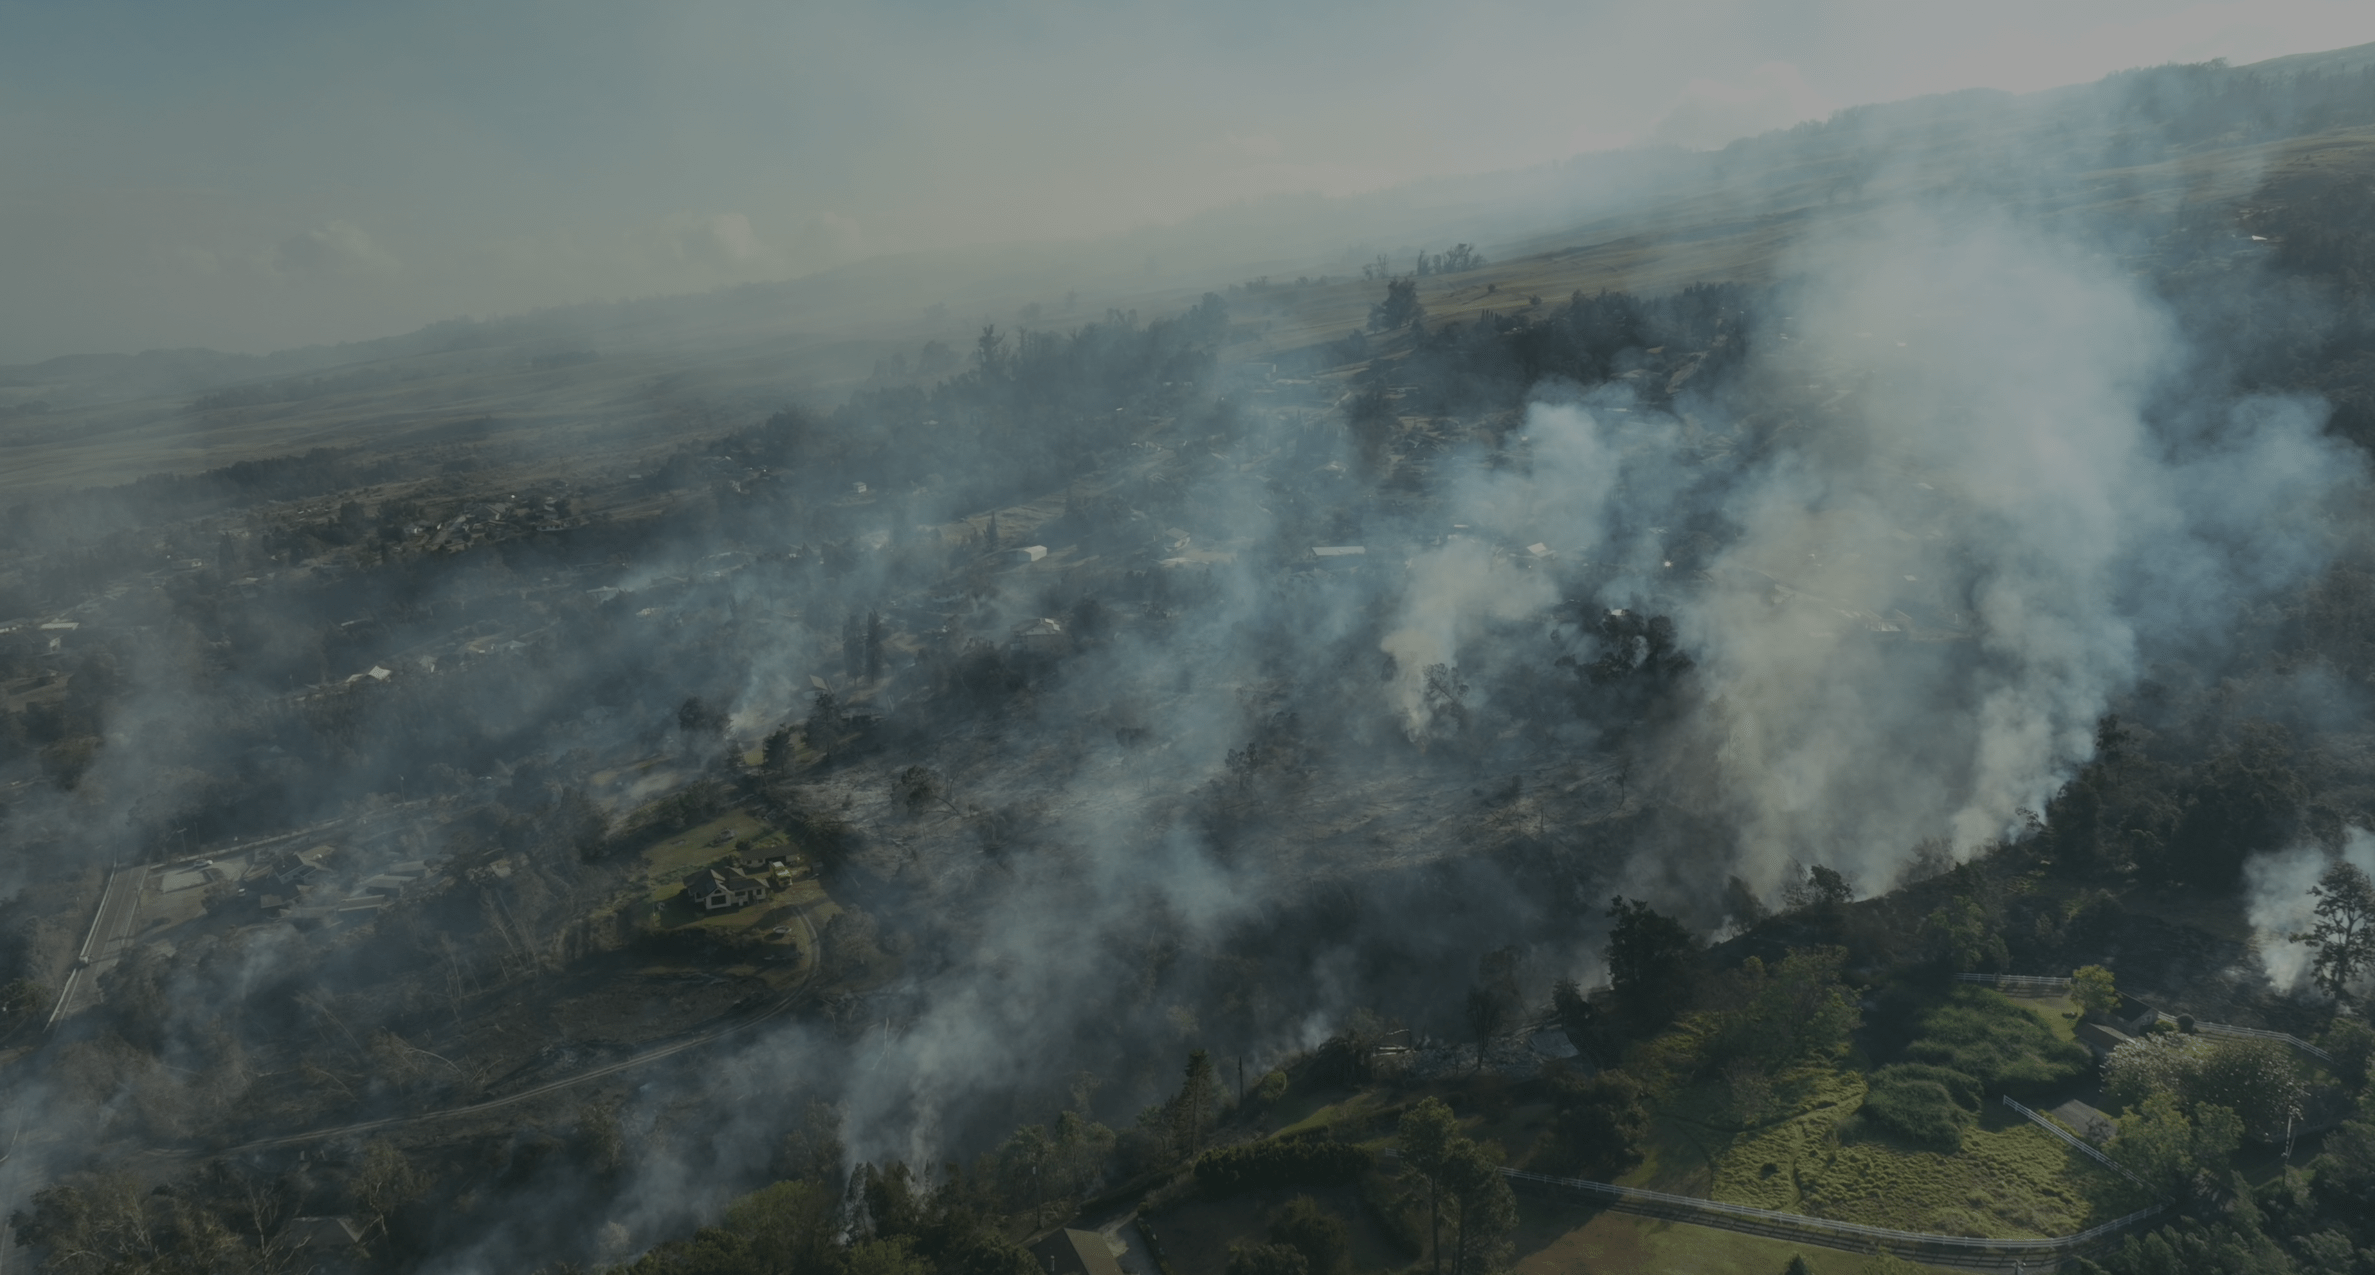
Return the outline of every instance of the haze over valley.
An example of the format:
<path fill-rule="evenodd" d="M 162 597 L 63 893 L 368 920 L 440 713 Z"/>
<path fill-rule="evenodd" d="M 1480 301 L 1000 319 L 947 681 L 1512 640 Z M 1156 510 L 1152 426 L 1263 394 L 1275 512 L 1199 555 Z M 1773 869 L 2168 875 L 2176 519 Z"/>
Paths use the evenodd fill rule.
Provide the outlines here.
<path fill-rule="evenodd" d="M 2042 15 L 1744 17 L 1685 59 L 1651 20 L 1483 13 L 1430 37 L 1288 17 L 895 11 L 805 24 L 723 8 L 582 31 L 525 5 L 450 37 L 431 16 L 255 26 L 259 49 L 135 8 L 131 38 L 55 13 L 13 17 L 50 49 L 152 68 L 167 36 L 224 60 L 105 93 L 34 73 L 0 94 L 0 148 L 43 176 L 0 209 L 0 952 L 0 1270 L 782 1272 L 822 1275 L 1558 1275 L 1602 1271 L 2360 1271 L 2375 1263 L 2375 1033 L 2362 1018 L 2375 964 L 2375 478 L 2375 49 L 2349 9 L 2299 4 L 2248 24 L 2215 6 L 2109 9 L 2025 61 Z M 1193 136 L 1154 92 L 1208 111 Z"/>

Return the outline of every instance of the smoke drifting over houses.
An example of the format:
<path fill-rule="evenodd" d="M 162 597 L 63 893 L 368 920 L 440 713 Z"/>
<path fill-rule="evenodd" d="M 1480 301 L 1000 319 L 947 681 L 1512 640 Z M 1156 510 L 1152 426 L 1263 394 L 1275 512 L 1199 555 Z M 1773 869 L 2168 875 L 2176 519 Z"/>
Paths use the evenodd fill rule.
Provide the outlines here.
<path fill-rule="evenodd" d="M 2229 83 L 2183 67 L 2078 102 L 1923 104 L 1674 162 L 1673 200 L 1734 255 L 1656 262 L 1671 286 L 1585 288 L 1561 261 L 1634 241 L 1457 243 L 1459 270 L 1328 278 L 1028 303 L 1029 322 L 900 319 L 813 356 L 847 390 L 786 405 L 784 294 L 753 291 L 439 327 L 344 355 L 108 364 L 115 398 L 76 364 L 13 369 L 4 408 L 62 472 L 105 472 L 92 437 L 300 439 L 270 456 L 18 493 L 0 595 L 7 717 L 0 972 L 45 994 L 0 1085 L 21 1126 L 0 1164 L 0 1208 L 142 1145 L 271 1177 L 300 1201 L 371 1198 L 371 1143 L 451 1118 L 499 1164 L 412 1225 L 415 1269 L 466 1272 L 632 1256 L 770 1178 L 901 1162 L 933 1181 L 1058 1110 L 1117 1125 L 1120 1167 L 1195 1049 L 1254 1075 L 1389 1023 L 1418 1049 L 1462 1036 L 1463 995 L 1487 984 L 1538 1006 L 1558 979 L 1603 983 L 1610 896 L 1641 899 L 1711 940 L 1795 899 L 1818 864 L 1870 897 L 2020 845 L 2096 876 L 2247 895 L 2274 994 L 2298 982 L 2275 946 L 2306 873 L 2366 835 L 2321 699 L 2360 703 L 2366 656 L 2346 639 L 2368 541 L 2365 394 L 2340 351 L 2365 330 L 2346 272 L 2302 266 L 2311 191 L 2292 157 L 2236 141 L 2202 197 L 2154 164 L 2201 142 L 2168 121 Z M 360 229 L 339 221 L 281 245 L 292 273 L 398 268 Z M 693 256 L 765 255 L 749 220 L 681 221 Z M 2308 79 L 2235 90 L 2347 113 L 2350 94 Z M 1977 160 L 1923 140 L 1938 122 L 1996 146 Z M 726 883 L 698 916 L 678 893 L 688 879 Z"/>

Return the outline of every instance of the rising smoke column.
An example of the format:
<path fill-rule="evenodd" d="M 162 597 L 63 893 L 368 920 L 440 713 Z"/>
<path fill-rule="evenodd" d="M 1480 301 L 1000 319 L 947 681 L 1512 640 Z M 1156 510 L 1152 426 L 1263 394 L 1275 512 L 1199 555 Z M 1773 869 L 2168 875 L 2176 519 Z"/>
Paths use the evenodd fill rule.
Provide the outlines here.
<path fill-rule="evenodd" d="M 1918 841 L 1943 836 L 1962 854 L 2007 831 L 2091 754 L 2094 723 L 2155 657 L 2215 652 L 2241 610 L 2304 579 L 2326 559 L 2336 503 L 2364 486 L 2357 455 L 2321 434 L 2323 403 L 2284 399 L 2227 400 L 2193 380 L 2177 323 L 2140 282 L 2092 247 L 2005 220 L 1953 223 L 1906 215 L 1874 233 L 1805 249 L 1776 314 L 1765 316 L 1750 382 L 1779 409 L 1728 423 L 1735 447 L 1712 461 L 1671 421 L 1663 449 L 1614 443 L 1642 432 L 1641 418 L 1586 406 L 1536 406 L 1528 422 L 1536 436 L 1592 435 L 1598 443 L 1562 445 L 1597 462 L 1569 481 L 1580 546 L 1608 540 L 1617 528 L 1716 519 L 1734 531 L 1695 586 L 1659 579 L 1656 563 L 1619 578 L 1609 604 L 1671 605 L 1699 662 L 1700 705 L 1669 767 L 1713 761 L 1711 795 L 1738 824 L 1734 855 L 1751 882 L 1771 890 L 1795 862 L 1837 865 L 1869 891 L 1897 881 Z M 1609 552 L 1638 569 L 1640 553 Z"/>

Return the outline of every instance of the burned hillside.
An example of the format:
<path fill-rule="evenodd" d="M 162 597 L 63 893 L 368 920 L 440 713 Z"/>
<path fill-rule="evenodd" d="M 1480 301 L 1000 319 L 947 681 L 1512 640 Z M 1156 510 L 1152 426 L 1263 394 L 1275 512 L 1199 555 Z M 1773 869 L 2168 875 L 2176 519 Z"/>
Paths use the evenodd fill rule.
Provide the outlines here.
<path fill-rule="evenodd" d="M 938 338 L 897 352 L 840 402 L 765 403 L 543 338 L 482 353 L 507 394 L 538 377 L 623 418 L 569 427 L 473 410 L 368 438 L 14 503 L 0 567 L 0 1087 L 35 1118 L 0 1173 L 28 1244 L 58 1251 L 86 1197 L 35 1193 L 86 1169 L 143 1167 L 73 1188 L 185 1239 L 269 1244 L 263 1206 L 360 1219 L 388 1270 L 629 1259 L 771 1178 L 802 1208 L 907 1236 L 943 1270 L 1000 1271 L 1023 1211 L 1170 1171 L 1200 1154 L 1233 1067 L 1366 1085 L 1385 1046 L 1438 1069 L 1564 1031 L 1567 1057 L 1609 1067 L 1686 1008 L 1598 1000 L 1613 928 L 1654 916 L 1715 986 L 1749 996 L 1766 965 L 1874 983 L 1901 969 L 2057 970 L 2095 963 L 2190 1016 L 2314 1035 L 2333 1015 L 2267 962 L 2276 934 L 2252 908 L 2273 856 L 2332 857 L 2375 823 L 2366 716 L 2370 580 L 2365 178 L 2268 154 L 2189 199 L 2081 202 L 2132 167 L 2362 125 L 2351 90 L 2166 72 L 2112 84 L 2114 146 L 2026 193 L 1887 162 L 1825 202 L 1762 267 L 1670 288 L 1533 290 L 1561 255 L 1463 257 L 1300 309 L 1331 285 L 1219 289 L 1056 329 L 986 321 L 962 355 Z M 410 391 L 403 367 L 206 386 L 181 405 L 194 430 L 259 430 L 281 412 Z M 1851 114 L 1767 144 L 1774 190 L 1899 136 Z M 991 1190 L 978 1160 L 1046 1120 L 1067 1167 Z M 1541 1102 L 1629 1128 L 1625 1095 L 1551 1068 Z"/>

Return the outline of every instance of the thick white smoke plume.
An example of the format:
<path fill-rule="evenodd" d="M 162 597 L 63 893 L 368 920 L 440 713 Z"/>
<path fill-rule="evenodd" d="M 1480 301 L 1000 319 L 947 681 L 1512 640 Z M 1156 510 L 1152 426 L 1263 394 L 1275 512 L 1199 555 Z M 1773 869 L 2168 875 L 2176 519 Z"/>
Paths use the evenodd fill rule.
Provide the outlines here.
<path fill-rule="evenodd" d="M 2317 950 L 2290 938 L 2316 924 L 2314 909 L 2318 900 L 2309 893 L 2337 856 L 2319 846 L 2295 846 L 2280 852 L 2254 857 L 2244 865 L 2245 892 L 2255 952 L 2271 984 L 2284 993 L 2301 992 L 2310 986 L 2310 968 Z M 2375 836 L 2364 829 L 2350 828 L 2340 858 L 2375 876 Z"/>
<path fill-rule="evenodd" d="M 1590 565 L 1608 579 L 1598 602 L 1672 615 L 1698 667 L 1696 699 L 1671 748 L 1713 776 L 1694 781 L 1739 832 L 1718 864 L 1772 890 L 1791 860 L 1838 866 L 1867 891 L 1894 883 L 1922 840 L 1946 837 L 1961 854 L 2007 831 L 2092 752 L 2095 722 L 2159 655 L 2198 654 L 2220 642 L 2234 615 L 2319 565 L 2329 506 L 2363 482 L 2357 459 L 2320 435 L 2319 403 L 2263 400 L 2194 410 L 2187 353 L 2161 304 L 2109 260 L 2029 226 L 1907 220 L 1805 254 L 1783 316 L 1767 316 L 1750 370 L 1774 410 L 1732 421 L 1686 399 L 1668 416 L 1609 386 L 1535 404 L 1513 444 L 1514 465 L 1480 454 L 1449 460 L 1442 533 L 1417 543 L 1382 598 L 1353 587 L 1320 596 L 1308 633 L 1353 633 L 1357 610 L 1386 602 L 1384 708 L 1415 741 L 1432 738 L 1448 705 L 1480 714 L 1493 669 L 1543 653 L 1523 648 L 1563 606 L 1560 572 Z M 1116 757 L 1066 775 L 1051 850 L 994 885 L 982 952 L 924 979 L 925 1010 L 876 1053 L 850 1093 L 854 1152 L 929 1160 L 943 1114 L 1044 1067 L 1048 1006 L 1094 993 L 1108 952 L 1160 915 L 1183 936 L 1217 936 L 1281 886 L 1270 865 L 1218 859 L 1182 828 L 1149 843 L 1143 827 L 1166 817 Z M 1157 650 L 1124 646 L 1073 681 L 1100 684 L 1185 668 L 1206 691 L 1179 699 L 1174 761 L 1206 774 L 1242 720 L 1230 698 L 1261 661 L 1248 622 L 1286 605 L 1243 565 L 1219 570 L 1221 617 Z M 1223 470 L 1208 497 L 1216 508 L 1250 504 Z M 1660 864 L 1603 865 L 1620 879 L 1674 879 Z M 1350 686 L 1361 670 L 1338 663 L 1309 674 Z M 1447 691 L 1429 669 L 1474 681 Z M 1663 899 L 1708 914 L 1711 899 Z M 1592 747 L 1590 722 L 1568 743 Z M 1703 541 L 1686 558 L 1683 528 Z"/>
<path fill-rule="evenodd" d="M 818 1096 L 842 1103 L 852 1157 L 934 1165 L 1029 1117 L 1080 1066 L 1111 1068 L 1108 1110 L 1160 1094 L 1184 1051 L 1225 1040 L 1259 1065 L 1325 1036 L 1355 1007 L 1385 1007 L 1416 1022 L 1451 1005 L 1484 950 L 1535 943 L 1562 972 L 1585 967 L 1610 887 L 1712 927 L 1725 873 L 1772 892 L 1791 862 L 1838 867 L 1868 894 L 1901 880 L 1919 843 L 1942 838 L 1962 854 L 2013 827 L 2091 753 L 2096 722 L 2162 658 L 2212 666 L 2237 617 L 2317 570 L 2330 551 L 2332 510 L 2365 490 L 2361 461 L 2321 434 L 2322 404 L 2233 397 L 2199 378 L 2176 323 L 2148 286 L 2094 246 L 2025 222 L 1901 217 L 1800 252 L 1775 297 L 1730 338 L 1748 345 L 1725 399 L 1641 392 L 1639 380 L 1550 388 L 1489 445 L 1462 403 L 1404 487 L 1341 463 L 1333 422 L 1285 412 L 1148 435 L 1095 475 L 1076 532 L 1154 583 L 1101 637 L 1049 658 L 1032 694 L 973 709 L 918 668 L 892 672 L 869 707 L 897 720 L 893 697 L 930 696 L 884 753 L 801 774 L 799 799 L 856 827 L 864 859 L 833 887 L 903 940 L 900 985 L 836 1008 L 840 1024 L 791 1018 L 703 1067 L 704 1092 L 631 1102 L 627 1124 L 703 1131 L 646 1147 L 616 1222 L 641 1244 L 765 1171 L 771 1149 L 744 1114 Z M 758 653 L 723 667 L 738 739 L 786 721 L 832 663 L 835 626 L 926 588 L 893 572 L 899 541 L 979 512 L 933 480 L 878 506 L 890 527 L 854 527 L 845 571 L 734 575 L 730 621 L 678 604 L 648 564 L 599 591 L 652 593 L 611 627 L 659 660 L 687 650 L 696 624 Z M 953 652 L 1000 649 L 1040 616 L 1095 614 L 1058 573 L 997 569 L 980 553 L 963 592 L 909 608 L 910 635 Z M 1608 609 L 1665 618 L 1696 670 L 1637 696 L 1599 695 L 1588 674 L 1632 658 Z M 2314 856 L 2298 851 L 2252 869 L 2263 955 L 2280 985 L 2298 983 L 2300 950 L 2276 943 Z M 552 691 L 521 717 L 570 721 L 589 754 L 648 755 L 644 726 Z M 1482 844 L 1487 784 L 1535 798 L 1523 832 Z M 952 797 L 895 810 L 885 780 L 908 764 L 938 768 Z M 109 746 L 90 791 L 140 789 L 112 767 L 165 770 L 147 751 Z M 20 816 L 120 835 L 58 794 Z M 1518 843 L 1558 869 L 1528 878 L 1493 853 Z M 690 531 L 675 568 L 689 576 L 717 547 Z M 1317 538 L 1366 548 L 1356 565 L 1311 554 Z M 452 1256 L 440 1270 L 501 1269 L 493 1251 Z M 660 729 L 688 771 L 710 747 Z M 1555 818 L 1578 808 L 1607 818 L 1584 838 Z M 1094 531 L 1099 500 L 1136 531 Z M 1343 931 L 1309 934 L 1325 902 Z M 193 1007 L 232 998 L 191 984 Z"/>
<path fill-rule="evenodd" d="M 1769 890 L 1791 860 L 1837 865 L 1869 890 L 1892 884 L 1918 841 L 1943 836 L 1962 852 L 2005 832 L 2092 752 L 2095 721 L 2154 657 L 2215 645 L 2238 612 L 2314 570 L 2327 551 L 2327 513 L 2363 480 L 2357 456 L 2321 434 L 2322 403 L 2251 399 L 2214 412 L 2189 408 L 2188 357 L 2165 310 L 2113 261 L 2030 227 L 1906 220 L 1808 252 L 1785 318 L 1768 318 L 1755 371 L 1778 409 L 1743 421 L 1651 419 L 1617 406 L 1540 405 L 1531 410 L 1532 474 L 1474 485 L 1468 515 L 1521 541 L 1540 534 L 1560 551 L 1607 560 L 1638 593 L 1635 605 L 1672 611 L 1699 663 L 1705 698 L 1693 743 L 1717 764 L 1716 798 L 1737 813 L 1743 874 Z M 1497 593 L 1445 550 L 1412 573 L 1406 630 L 1441 642 L 1475 620 L 1542 603 L 1532 576 Z M 1712 520 L 1726 541 L 1689 581 L 1654 545 L 1622 539 Z"/>

